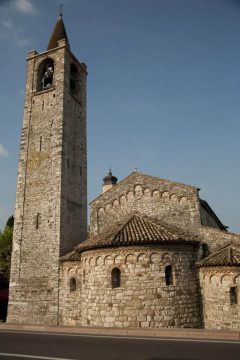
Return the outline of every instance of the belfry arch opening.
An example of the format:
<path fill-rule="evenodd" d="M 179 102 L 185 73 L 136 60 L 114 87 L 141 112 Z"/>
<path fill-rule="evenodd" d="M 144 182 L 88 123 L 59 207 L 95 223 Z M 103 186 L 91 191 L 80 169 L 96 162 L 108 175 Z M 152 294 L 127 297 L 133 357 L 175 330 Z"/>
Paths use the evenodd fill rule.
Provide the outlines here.
<path fill-rule="evenodd" d="M 54 62 L 51 58 L 47 58 L 41 63 L 40 64 L 38 68 L 37 87 L 37 91 L 41 91 L 50 89 L 53 85 L 54 77 Z"/>

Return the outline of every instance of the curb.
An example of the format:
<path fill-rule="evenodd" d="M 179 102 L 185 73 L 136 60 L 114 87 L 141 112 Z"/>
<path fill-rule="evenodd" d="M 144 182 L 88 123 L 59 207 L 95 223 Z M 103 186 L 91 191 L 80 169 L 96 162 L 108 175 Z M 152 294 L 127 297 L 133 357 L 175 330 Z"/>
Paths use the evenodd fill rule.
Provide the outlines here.
<path fill-rule="evenodd" d="M 31 331 L 38 332 L 71 334 L 98 335 L 102 335 L 143 337 L 176 338 L 188 339 L 221 340 L 228 340 L 240 341 L 240 331 L 215 330 L 193 329 L 180 328 L 176 329 L 172 328 L 158 328 L 160 329 L 148 328 L 144 329 L 144 328 L 139 329 L 135 328 L 107 328 L 85 327 L 56 326 L 40 326 L 36 325 L 16 324 L 0 324 L 0 330 Z"/>

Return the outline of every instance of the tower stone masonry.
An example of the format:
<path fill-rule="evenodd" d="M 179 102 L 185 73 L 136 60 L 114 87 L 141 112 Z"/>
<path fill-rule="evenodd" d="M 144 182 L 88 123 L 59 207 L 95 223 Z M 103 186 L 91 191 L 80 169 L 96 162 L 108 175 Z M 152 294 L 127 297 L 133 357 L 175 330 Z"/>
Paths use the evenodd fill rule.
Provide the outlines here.
<path fill-rule="evenodd" d="M 86 152 L 86 83 L 87 71 L 85 64 L 79 62 L 71 52 L 63 21 L 60 15 L 49 42 L 47 50 L 39 54 L 35 51 L 29 52 L 27 60 L 27 72 L 23 124 L 21 138 L 16 200 L 10 287 L 10 293 L 7 322 L 15 322 L 41 324 L 58 324 L 59 278 L 59 257 L 70 250 L 87 236 L 87 175 Z"/>

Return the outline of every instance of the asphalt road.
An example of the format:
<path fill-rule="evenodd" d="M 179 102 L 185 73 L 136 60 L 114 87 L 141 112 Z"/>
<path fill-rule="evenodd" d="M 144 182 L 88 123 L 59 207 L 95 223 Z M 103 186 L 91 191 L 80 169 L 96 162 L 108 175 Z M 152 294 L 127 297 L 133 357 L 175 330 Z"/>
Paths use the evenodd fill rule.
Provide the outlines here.
<path fill-rule="evenodd" d="M 189 360 L 240 360 L 240 342 L 228 341 L 217 341 L 180 339 L 149 338 L 110 336 L 46 333 L 0 330 L 0 360 L 54 360 L 58 359 L 65 360 Z"/>

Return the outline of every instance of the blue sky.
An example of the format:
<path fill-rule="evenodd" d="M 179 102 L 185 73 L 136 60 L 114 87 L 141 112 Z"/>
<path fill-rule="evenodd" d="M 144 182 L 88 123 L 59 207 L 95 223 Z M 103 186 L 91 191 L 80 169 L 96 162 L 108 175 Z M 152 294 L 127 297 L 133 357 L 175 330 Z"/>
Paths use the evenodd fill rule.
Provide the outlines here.
<path fill-rule="evenodd" d="M 201 187 L 200 194 L 214 210 L 224 224 L 229 225 L 231 231 L 240 233 L 240 169 L 239 164 L 240 140 L 240 1 L 235 0 L 64 0 L 64 20 L 73 53 L 88 66 L 88 197 L 90 201 L 101 192 L 102 179 L 111 165 L 114 174 L 121 180 L 136 168 L 144 173 Z M 45 50 L 57 18 L 59 1 L 51 0 L 0 0 L 0 44 L 1 48 L 0 65 L 1 70 L 0 89 L 0 229 L 4 227 L 7 217 L 13 213 L 15 198 L 17 167 L 24 98 L 26 55 L 31 48 L 41 52 Z"/>

